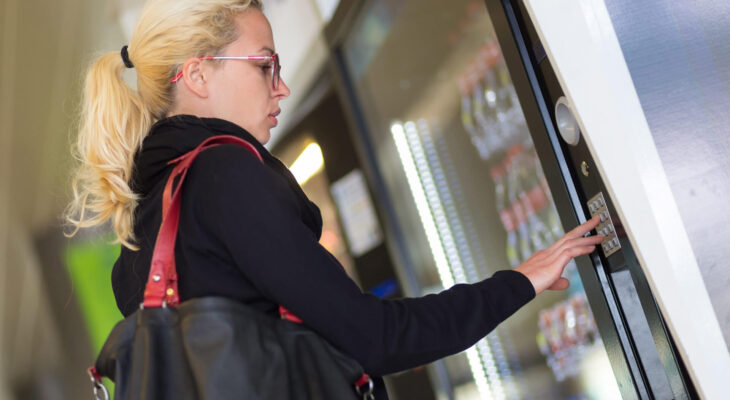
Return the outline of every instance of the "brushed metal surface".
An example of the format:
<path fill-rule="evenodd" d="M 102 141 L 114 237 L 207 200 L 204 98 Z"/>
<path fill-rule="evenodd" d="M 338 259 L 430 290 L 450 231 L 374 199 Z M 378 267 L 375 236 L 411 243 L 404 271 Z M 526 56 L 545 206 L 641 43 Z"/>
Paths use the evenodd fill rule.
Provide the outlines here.
<path fill-rule="evenodd" d="M 710 0 L 683 2 L 668 0 L 650 0 L 639 2 L 628 0 L 606 0 L 606 4 L 668 179 L 725 339 L 726 345 L 730 346 L 730 280 L 730 215 L 726 210 L 730 202 L 730 102 L 730 15 L 730 3 Z"/>

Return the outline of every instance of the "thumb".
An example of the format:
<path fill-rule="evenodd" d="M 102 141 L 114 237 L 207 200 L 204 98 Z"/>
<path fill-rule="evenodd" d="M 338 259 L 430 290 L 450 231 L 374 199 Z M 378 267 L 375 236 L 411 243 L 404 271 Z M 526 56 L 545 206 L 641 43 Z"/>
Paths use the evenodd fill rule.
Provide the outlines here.
<path fill-rule="evenodd" d="M 569 280 L 563 277 L 561 277 L 551 285 L 547 288 L 550 290 L 563 290 L 567 289 L 570 285 L 570 284 Z"/>

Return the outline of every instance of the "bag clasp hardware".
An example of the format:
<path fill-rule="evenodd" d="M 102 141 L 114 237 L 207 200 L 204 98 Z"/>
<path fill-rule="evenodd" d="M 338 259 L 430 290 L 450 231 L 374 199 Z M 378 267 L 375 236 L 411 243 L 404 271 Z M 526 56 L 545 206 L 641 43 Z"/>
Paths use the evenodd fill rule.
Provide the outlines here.
<path fill-rule="evenodd" d="M 97 371 L 95 367 L 90 367 L 87 372 L 93 385 L 93 394 L 95 400 L 110 400 L 110 398 L 108 390 L 103 383 L 101 379 L 101 375 Z"/>
<path fill-rule="evenodd" d="M 161 308 L 167 308 L 167 301 L 165 300 L 163 300 L 161 304 Z M 144 302 L 141 302 L 139 308 L 140 310 L 144 310 L 145 309 L 144 304 Z"/>
<path fill-rule="evenodd" d="M 355 389 L 358 395 L 362 397 L 363 400 L 374 400 L 375 398 L 373 394 L 374 385 L 372 380 L 368 374 L 363 374 L 358 380 L 355 384 Z M 366 386 L 367 384 L 367 389 L 360 389 Z"/>

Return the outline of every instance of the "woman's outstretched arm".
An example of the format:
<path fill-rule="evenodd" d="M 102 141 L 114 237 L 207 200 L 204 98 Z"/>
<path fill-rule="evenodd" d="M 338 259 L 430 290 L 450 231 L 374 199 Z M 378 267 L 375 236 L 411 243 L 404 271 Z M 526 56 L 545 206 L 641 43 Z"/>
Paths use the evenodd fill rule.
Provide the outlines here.
<path fill-rule="evenodd" d="M 492 277 L 476 283 L 456 285 L 440 293 L 417 298 L 386 300 L 362 292 L 348 276 L 335 258 L 319 244 L 314 234 L 301 220 L 297 201 L 285 181 L 245 150 L 232 146 L 222 146 L 203 152 L 191 170 L 186 185 L 194 188 L 196 205 L 204 217 L 200 223 L 227 248 L 235 265 L 265 297 L 284 306 L 303 320 L 305 324 L 361 363 L 370 374 L 383 375 L 418 366 L 461 351 L 471 346 L 535 296 L 536 288 L 550 287 L 549 279 L 557 279 L 569 257 L 588 250 L 588 244 L 574 238 L 580 231 L 571 232 L 565 242 L 557 244 L 548 252 L 537 255 L 518 270 L 497 271 Z"/>

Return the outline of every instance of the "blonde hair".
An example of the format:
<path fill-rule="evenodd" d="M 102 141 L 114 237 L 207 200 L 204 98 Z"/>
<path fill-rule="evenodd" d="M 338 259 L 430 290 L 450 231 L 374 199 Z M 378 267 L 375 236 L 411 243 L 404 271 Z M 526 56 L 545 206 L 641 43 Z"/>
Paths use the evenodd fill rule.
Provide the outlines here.
<path fill-rule="evenodd" d="M 188 58 L 218 53 L 239 37 L 234 17 L 249 9 L 262 10 L 261 0 L 149 0 L 143 10 L 128 47 L 128 53 L 137 75 L 137 91 L 131 88 L 122 81 L 122 73 L 125 67 L 119 51 L 104 54 L 91 64 L 87 72 L 83 96 L 78 138 L 73 150 L 78 162 L 72 183 L 73 198 L 66 211 L 65 218 L 75 229 L 66 235 L 73 236 L 82 228 L 98 226 L 110 220 L 118 241 L 130 249 L 135 249 L 134 216 L 139 197 L 130 186 L 134 165 L 134 158 L 153 123 L 164 117 L 173 103 L 172 78 Z"/>

